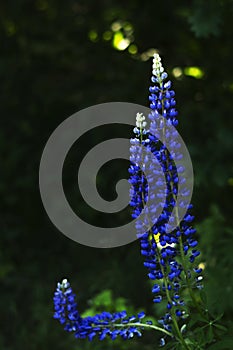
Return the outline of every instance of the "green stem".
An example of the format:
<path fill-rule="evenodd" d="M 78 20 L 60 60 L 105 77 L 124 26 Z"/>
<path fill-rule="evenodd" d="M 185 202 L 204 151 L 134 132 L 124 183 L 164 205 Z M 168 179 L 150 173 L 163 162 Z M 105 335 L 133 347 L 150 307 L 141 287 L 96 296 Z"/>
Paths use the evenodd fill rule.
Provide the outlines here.
<path fill-rule="evenodd" d="M 174 310 L 172 307 L 171 311 L 171 315 L 173 324 L 177 335 L 178 339 L 182 345 L 183 345 L 185 349 L 189 350 L 190 349 L 188 346 L 185 342 L 182 334 L 179 328 Z M 163 266 L 160 263 L 160 267 L 164 277 L 163 276 L 164 285 L 165 283 L 166 295 L 168 300 L 171 304 L 172 306 L 172 300 L 168 289 L 167 276 L 165 275 L 165 271 Z M 159 257 L 159 261 L 161 260 L 160 253 L 158 252 Z"/>
<path fill-rule="evenodd" d="M 172 333 L 169 332 L 164 329 L 154 325 L 140 323 L 139 322 L 137 323 L 118 324 L 114 324 L 114 327 L 124 327 L 133 326 L 138 327 L 149 328 L 154 330 L 159 331 L 171 337 L 173 336 Z"/>

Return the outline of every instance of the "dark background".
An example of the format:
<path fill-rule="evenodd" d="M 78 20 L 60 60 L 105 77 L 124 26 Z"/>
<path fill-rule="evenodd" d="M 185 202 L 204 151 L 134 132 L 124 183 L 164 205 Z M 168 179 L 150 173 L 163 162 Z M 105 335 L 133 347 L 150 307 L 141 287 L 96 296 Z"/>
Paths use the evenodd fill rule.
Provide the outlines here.
<path fill-rule="evenodd" d="M 1 166 L 0 188 L 1 200 L 0 270 L 1 297 L 0 301 L 1 321 L 0 350 L 75 349 L 145 349 L 158 348 L 153 333 L 147 333 L 142 339 L 125 342 L 98 342 L 78 341 L 64 331 L 52 317 L 53 306 L 52 297 L 56 282 L 67 276 L 78 295 L 80 311 L 89 314 L 105 309 L 111 311 L 127 308 L 131 313 L 143 309 L 156 318 L 159 311 L 152 305 L 150 287 L 139 251 L 138 242 L 119 248 L 101 250 L 82 246 L 68 239 L 53 226 L 46 214 L 41 202 L 38 185 L 38 168 L 43 147 L 53 130 L 67 117 L 81 109 L 99 103 L 115 101 L 132 102 L 148 106 L 148 88 L 150 83 L 151 57 L 154 48 L 159 51 L 176 91 L 180 122 L 179 130 L 191 154 L 195 175 L 195 185 L 193 199 L 202 256 L 200 260 L 206 264 L 205 284 L 210 308 L 214 314 L 224 313 L 224 322 L 228 324 L 233 316 L 232 288 L 233 284 L 232 263 L 233 236 L 232 213 L 233 173 L 232 153 L 233 47 L 232 43 L 233 31 L 232 21 L 233 5 L 232 0 L 192 1 L 146 1 L 132 0 L 126 1 L 26 0 L 14 0 L 0 4 L 0 90 L 1 125 L 0 132 Z M 67 191 L 75 198 L 72 167 L 68 165 L 64 175 Z M 106 136 L 106 130 L 100 131 L 83 140 L 83 150 Z M 107 167 L 101 174 L 102 191 L 107 197 L 111 167 Z M 98 216 L 92 213 L 90 217 L 98 222 Z M 117 224 L 117 216 L 111 221 Z M 125 43 L 129 46 L 121 51 Z"/>

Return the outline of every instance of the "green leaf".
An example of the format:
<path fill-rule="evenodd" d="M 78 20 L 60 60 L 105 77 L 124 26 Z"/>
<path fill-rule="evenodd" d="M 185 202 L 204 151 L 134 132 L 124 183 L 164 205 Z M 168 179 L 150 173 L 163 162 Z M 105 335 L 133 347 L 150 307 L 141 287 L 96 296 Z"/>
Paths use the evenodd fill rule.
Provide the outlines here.
<path fill-rule="evenodd" d="M 214 328 L 215 326 L 216 328 L 221 330 L 225 332 L 227 331 L 227 328 L 220 324 L 213 324 Z"/>
<path fill-rule="evenodd" d="M 213 316 L 212 314 L 212 316 L 214 320 L 214 322 L 219 321 L 221 318 L 222 320 L 222 318 L 224 314 L 225 313 L 222 313 L 217 316 Z"/>
<path fill-rule="evenodd" d="M 191 26 L 191 30 L 195 33 L 197 37 L 208 37 L 212 35 L 218 36 L 220 32 L 221 17 L 220 13 L 221 9 L 217 0 L 213 0 L 210 2 L 205 2 L 198 0 L 196 0 L 193 5 L 192 11 L 190 15 L 188 20 Z"/>
<path fill-rule="evenodd" d="M 214 337 L 213 327 L 210 325 L 207 331 L 206 338 L 206 343 L 211 343 L 213 341 Z"/>

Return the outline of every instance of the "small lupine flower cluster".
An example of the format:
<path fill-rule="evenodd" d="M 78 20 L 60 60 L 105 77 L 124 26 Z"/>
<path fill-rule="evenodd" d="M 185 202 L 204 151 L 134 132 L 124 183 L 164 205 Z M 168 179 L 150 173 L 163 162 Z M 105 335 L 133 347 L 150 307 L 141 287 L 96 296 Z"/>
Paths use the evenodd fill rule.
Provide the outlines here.
<path fill-rule="evenodd" d="M 184 184 L 181 193 L 184 199 L 179 205 L 188 209 L 184 217 L 179 223 L 179 208 L 177 208 L 176 215 L 172 214 L 176 204 L 176 198 L 179 184 L 186 182 L 182 177 L 183 167 L 176 168 L 176 161 L 183 158 L 179 151 L 180 145 L 176 138 L 176 132 L 168 126 L 176 127 L 178 123 L 175 98 L 175 93 L 171 88 L 171 81 L 166 81 L 168 76 L 163 67 L 159 55 L 155 53 L 153 63 L 153 72 L 152 81 L 154 85 L 149 88 L 150 94 L 149 98 L 151 111 L 149 115 L 150 123 L 148 130 L 145 129 L 146 123 L 144 118 L 144 127 L 138 125 L 134 130 L 135 138 L 131 139 L 131 165 L 129 170 L 131 187 L 130 192 L 131 199 L 130 204 L 133 209 L 132 217 L 137 218 L 146 207 L 146 211 L 142 220 L 140 217 L 136 222 L 136 228 L 140 237 L 141 253 L 145 258 L 144 264 L 148 271 L 148 278 L 159 281 L 152 288 L 154 304 L 166 299 L 167 312 L 159 321 L 167 330 L 171 330 L 172 315 L 178 319 L 187 317 L 180 291 L 183 286 L 181 275 L 185 275 L 187 284 L 191 284 L 192 270 L 183 266 L 187 255 L 190 263 L 194 263 L 196 258 L 200 253 L 196 248 L 198 243 L 194 236 L 196 231 L 191 225 L 194 218 L 190 212 L 192 205 L 185 201 L 185 197 L 190 193 Z M 156 206 L 153 201 L 148 204 L 149 199 L 164 198 L 162 178 L 152 162 L 148 162 L 148 153 L 153 154 L 159 162 L 166 180 L 166 204 L 158 202 Z M 162 130 L 161 134 L 169 147 L 169 152 L 163 141 L 156 136 L 158 130 Z M 158 206 L 164 206 L 160 217 L 155 220 Z M 172 224 L 176 221 L 175 229 L 168 233 L 169 219 Z M 196 276 L 196 287 L 200 288 L 201 276 Z M 141 145 L 147 150 L 144 152 L 138 152 L 137 145 Z M 196 274 L 200 274 L 202 270 L 197 267 L 192 268 Z M 147 230 L 149 222 L 152 226 Z M 144 174 L 147 169 L 147 178 Z"/>
<path fill-rule="evenodd" d="M 114 313 L 104 312 L 91 317 L 81 317 L 77 308 L 76 297 L 72 290 L 69 282 L 65 279 L 62 282 L 57 284 L 57 288 L 54 295 L 54 318 L 58 320 L 64 327 L 64 331 L 73 332 L 76 338 L 93 340 L 97 335 L 100 341 L 104 339 L 108 336 L 114 341 L 118 336 L 124 339 L 124 340 L 133 338 L 135 335 L 139 337 L 142 335 L 141 331 L 145 325 L 151 324 L 148 320 L 144 326 L 142 325 L 141 321 L 145 316 L 144 312 L 138 313 L 137 316 L 128 316 L 126 311 L 118 312 Z"/>

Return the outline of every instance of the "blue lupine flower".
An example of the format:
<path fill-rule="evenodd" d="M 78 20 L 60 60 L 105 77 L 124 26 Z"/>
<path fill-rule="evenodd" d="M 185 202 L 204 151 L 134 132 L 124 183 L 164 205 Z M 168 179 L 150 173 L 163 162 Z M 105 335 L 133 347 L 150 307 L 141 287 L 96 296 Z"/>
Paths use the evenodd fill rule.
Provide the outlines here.
<path fill-rule="evenodd" d="M 144 329 L 145 325 L 141 324 L 142 319 L 146 316 L 144 312 L 137 313 L 137 316 L 128 316 L 126 311 L 118 312 L 114 313 L 104 312 L 91 317 L 81 317 L 77 308 L 76 297 L 72 290 L 68 281 L 65 279 L 60 283 L 58 283 L 54 296 L 54 318 L 58 320 L 63 325 L 65 330 L 69 332 L 73 332 L 76 338 L 80 338 L 82 339 L 86 338 L 91 341 L 94 337 L 98 336 L 101 341 L 108 336 L 114 341 L 119 336 L 125 339 L 130 339 L 135 336 L 139 337 L 143 334 L 140 332 Z"/>
<path fill-rule="evenodd" d="M 192 270 L 184 268 L 184 259 L 188 254 L 190 263 L 194 263 L 196 258 L 200 253 L 196 248 L 198 242 L 194 238 L 195 230 L 191 225 L 194 217 L 190 212 L 193 206 L 186 203 L 185 199 L 189 194 L 189 190 L 184 187 L 182 192 L 183 200 L 180 205 L 188 210 L 183 219 L 175 228 L 171 233 L 167 233 L 168 222 L 174 222 L 176 218 L 171 215 L 176 203 L 176 198 L 178 191 L 178 186 L 186 181 L 182 178 L 183 166 L 176 167 L 176 161 L 182 159 L 182 155 L 179 151 L 180 145 L 176 138 L 176 132 L 165 128 L 165 122 L 174 127 L 178 125 L 175 96 L 175 92 L 171 88 L 171 82 L 166 80 L 168 76 L 163 67 L 159 55 L 155 53 L 153 63 L 153 72 L 152 81 L 154 85 L 149 88 L 150 94 L 149 98 L 151 111 L 149 115 L 150 123 L 149 128 L 145 129 L 146 125 L 145 116 L 137 115 L 137 126 L 134 130 L 135 138 L 131 140 L 131 144 L 140 144 L 156 157 L 162 169 L 166 182 L 166 200 L 163 205 L 163 211 L 155 221 L 156 207 L 152 204 L 147 203 L 148 197 L 163 199 L 164 195 L 162 188 L 163 180 L 154 169 L 153 165 L 145 161 L 145 153 L 137 153 L 137 147 L 131 147 L 131 165 L 129 170 L 131 187 L 130 193 L 131 199 L 130 204 L 133 209 L 132 217 L 137 218 L 144 208 L 148 207 L 143 221 L 140 217 L 136 222 L 136 230 L 140 237 L 141 253 L 145 258 L 144 264 L 148 270 L 148 277 L 152 280 L 158 280 L 152 289 L 154 296 L 153 302 L 158 303 L 166 298 L 169 312 L 160 320 L 166 330 L 171 320 L 170 310 L 174 308 L 173 314 L 178 318 L 183 317 L 186 311 L 179 308 L 184 306 L 184 302 L 180 299 L 181 275 L 184 271 L 187 280 L 191 279 L 192 271 L 198 275 L 202 270 L 195 266 Z M 169 153 L 166 146 L 156 136 L 157 129 L 164 130 L 164 138 L 169 146 Z M 201 275 L 197 279 L 197 287 L 200 287 L 199 283 Z M 145 177 L 145 169 L 149 175 L 149 179 Z M 153 224 L 147 229 L 149 220 Z M 147 183 L 149 181 L 149 191 Z"/>
<path fill-rule="evenodd" d="M 77 326 L 80 322 L 81 318 L 77 310 L 77 305 L 75 301 L 75 295 L 70 287 L 69 283 L 65 278 L 62 282 L 57 284 L 57 288 L 55 292 L 53 300 L 54 302 L 54 318 L 59 320 L 60 323 L 64 325 L 65 329 L 65 330 L 69 331 L 76 330 Z"/>

